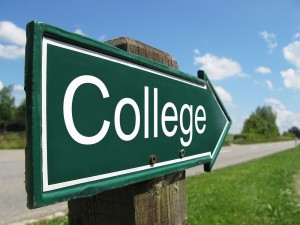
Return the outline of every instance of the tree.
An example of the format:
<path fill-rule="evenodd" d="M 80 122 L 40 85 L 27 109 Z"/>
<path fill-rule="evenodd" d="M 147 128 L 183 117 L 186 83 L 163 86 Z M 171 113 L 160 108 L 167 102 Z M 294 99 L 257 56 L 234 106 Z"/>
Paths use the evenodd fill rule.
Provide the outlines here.
<path fill-rule="evenodd" d="M 17 124 L 22 127 L 25 127 L 25 123 L 26 107 L 26 100 L 24 99 L 21 103 L 16 109 L 15 113 L 15 117 L 14 119 Z"/>
<path fill-rule="evenodd" d="M 293 133 L 297 138 L 300 138 L 300 129 L 297 127 L 294 126 L 288 130 L 289 133 Z"/>
<path fill-rule="evenodd" d="M 253 114 L 245 121 L 244 126 L 242 132 L 244 134 L 253 134 L 262 136 L 266 136 L 268 131 L 268 125 L 266 121 L 258 115 Z"/>
<path fill-rule="evenodd" d="M 257 107 L 257 108 L 254 114 L 255 114 L 259 116 L 266 121 L 273 123 L 276 123 L 276 113 L 274 113 L 271 106 L 265 106 L 261 107 Z"/>
<path fill-rule="evenodd" d="M 11 123 L 14 117 L 14 104 L 15 100 L 11 93 L 13 88 L 11 84 L 10 86 L 6 87 L 2 87 L 4 88 L 0 91 L 0 123 L 3 127 L 4 131 L 4 133 L 6 133 L 6 129 L 8 124 Z"/>
<path fill-rule="evenodd" d="M 258 107 L 245 122 L 243 127 L 242 134 L 251 134 L 258 135 L 264 138 L 267 138 L 279 136 L 279 130 L 276 124 L 276 113 L 273 112 L 272 107 L 268 106 L 264 106 L 262 107 Z"/>

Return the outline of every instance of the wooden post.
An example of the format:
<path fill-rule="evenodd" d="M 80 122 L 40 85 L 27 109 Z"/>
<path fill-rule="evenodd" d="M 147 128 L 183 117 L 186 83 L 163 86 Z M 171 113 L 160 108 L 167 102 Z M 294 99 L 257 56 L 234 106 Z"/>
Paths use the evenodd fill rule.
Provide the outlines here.
<path fill-rule="evenodd" d="M 187 224 L 186 192 L 185 189 L 185 171 L 181 171 L 154 179 L 134 184 L 124 187 L 103 192 L 94 196 L 72 200 L 68 201 L 69 213 L 69 225 L 153 225 L 183 225 Z M 177 69 L 178 67 L 176 60 L 168 54 L 160 50 L 154 48 L 135 40 L 124 37 L 123 37 L 106 42 L 109 44 L 131 53 L 136 54 Z"/>

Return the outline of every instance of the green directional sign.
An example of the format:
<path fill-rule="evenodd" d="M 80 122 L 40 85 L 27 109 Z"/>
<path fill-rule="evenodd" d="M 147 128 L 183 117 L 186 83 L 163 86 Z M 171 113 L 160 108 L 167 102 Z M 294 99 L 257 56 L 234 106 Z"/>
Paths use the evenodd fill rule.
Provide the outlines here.
<path fill-rule="evenodd" d="M 28 207 L 34 208 L 74 198 L 88 196 L 110 189 L 123 186 L 164 175 L 198 165 L 203 164 L 206 171 L 210 171 L 216 159 L 231 124 L 230 118 L 206 75 L 200 71 L 197 78 L 152 61 L 123 51 L 105 44 L 42 23 L 30 22 L 27 27 L 25 82 L 27 101 L 28 142 L 26 149 L 26 186 L 28 194 Z"/>

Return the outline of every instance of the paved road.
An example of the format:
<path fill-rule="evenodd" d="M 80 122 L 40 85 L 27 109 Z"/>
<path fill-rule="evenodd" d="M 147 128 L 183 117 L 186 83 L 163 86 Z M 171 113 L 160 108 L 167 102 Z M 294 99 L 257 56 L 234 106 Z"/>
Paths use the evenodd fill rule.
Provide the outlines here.
<path fill-rule="evenodd" d="M 41 218 L 59 211 L 63 212 L 67 211 L 67 204 L 63 203 L 57 204 L 53 206 L 49 206 L 38 209 L 30 210 L 26 209 L 26 195 L 24 182 L 25 178 L 24 173 L 25 169 L 24 154 L 24 150 L 12 150 L 8 151 L 4 150 L 0 150 L 0 189 L 1 187 L 0 196 L 0 225 L 5 225 L 35 218 Z M 214 167 L 216 169 L 258 158 L 277 152 L 296 146 L 294 141 L 290 141 L 286 142 L 242 146 L 235 145 L 222 148 L 220 154 Z M 203 172 L 203 166 L 200 166 L 187 170 L 187 175 L 190 176 Z"/>
<path fill-rule="evenodd" d="M 222 148 L 214 166 L 213 169 L 214 170 L 237 164 L 248 161 L 254 159 L 260 158 L 271 154 L 295 147 L 295 141 L 289 141 L 285 142 L 269 143 L 264 144 L 246 145 L 232 145 L 228 147 L 224 147 Z M 199 166 L 187 170 L 187 176 L 191 176 L 203 172 L 203 166 Z M 298 142 L 297 144 L 299 144 L 299 140 Z"/>
<path fill-rule="evenodd" d="M 0 225 L 6 225 L 12 223 L 19 222 L 35 218 L 39 218 L 56 213 L 54 212 L 66 211 L 67 207 L 66 203 L 60 204 L 53 206 L 32 210 L 28 210 L 26 206 L 26 194 L 24 180 L 25 182 L 25 159 L 24 150 L 0 150 Z"/>

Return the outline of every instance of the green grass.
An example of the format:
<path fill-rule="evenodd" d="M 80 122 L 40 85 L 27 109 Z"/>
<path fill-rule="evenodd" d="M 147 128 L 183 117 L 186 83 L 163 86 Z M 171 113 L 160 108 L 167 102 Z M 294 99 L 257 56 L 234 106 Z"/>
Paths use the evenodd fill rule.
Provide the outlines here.
<path fill-rule="evenodd" d="M 261 159 L 215 171 L 188 178 L 186 180 L 188 215 L 188 225 L 194 225 L 209 224 L 216 225 L 220 224 L 231 225 L 253 225 L 259 224 L 268 225 L 274 224 L 281 225 L 295 225 L 300 224 L 300 196 L 295 195 L 300 193 L 300 147 Z M 33 225 L 45 225 L 68 224 L 66 216 L 52 221 L 36 223 Z"/>
<path fill-rule="evenodd" d="M 5 134 L 0 134 L 0 149 L 24 149 L 26 145 L 26 136 L 25 132 L 9 132 Z"/>
<path fill-rule="evenodd" d="M 186 183 L 188 192 L 187 196 L 188 200 L 188 224 L 193 224 L 197 225 L 206 224 L 240 224 L 276 224 L 280 225 L 289 224 L 293 225 L 300 224 L 300 202 L 295 193 L 295 183 L 294 178 L 296 174 L 300 173 L 300 148 L 296 148 L 291 150 L 258 160 L 243 164 L 212 172 L 213 173 L 188 178 Z"/>
<path fill-rule="evenodd" d="M 66 225 L 70 224 L 68 222 L 68 216 L 66 215 L 67 216 L 63 216 L 55 218 L 51 220 L 45 220 L 33 223 L 30 223 L 30 225 Z"/>

